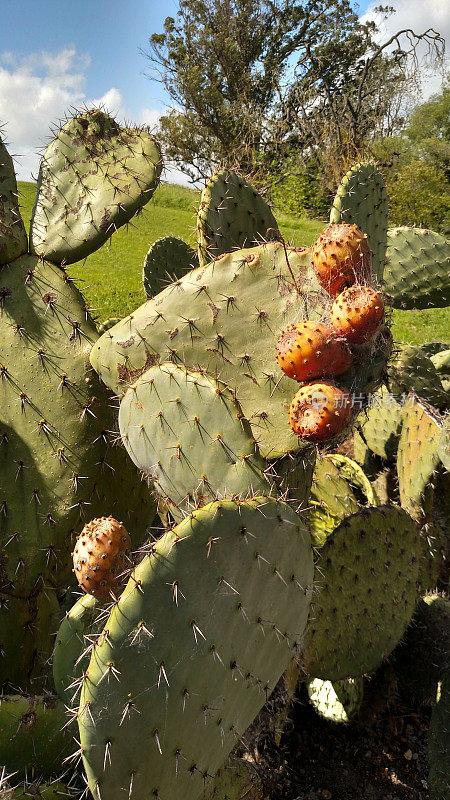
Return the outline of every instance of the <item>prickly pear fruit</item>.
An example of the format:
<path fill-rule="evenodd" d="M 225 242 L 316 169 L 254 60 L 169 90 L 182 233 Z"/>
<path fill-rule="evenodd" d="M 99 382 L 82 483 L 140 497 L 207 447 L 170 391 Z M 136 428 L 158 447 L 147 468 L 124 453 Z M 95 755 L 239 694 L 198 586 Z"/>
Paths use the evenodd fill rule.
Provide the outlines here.
<path fill-rule="evenodd" d="M 297 392 L 292 401 L 289 412 L 289 419 L 291 427 L 298 436 L 308 441 L 320 443 L 325 441 L 342 432 L 349 423 L 352 415 L 351 397 L 347 390 L 338 386 L 331 381 L 322 381 L 320 382 L 310 382 L 304 386 Z"/>
<path fill-rule="evenodd" d="M 330 316 L 332 327 L 351 344 L 360 344 L 372 338 L 378 330 L 384 314 L 384 302 L 381 294 L 367 286 L 355 285 L 344 290 L 336 299 L 331 307 Z"/>
<path fill-rule="evenodd" d="M 123 577 L 127 577 L 127 567 L 131 566 L 131 561 L 129 553 L 131 545 L 131 538 L 122 524 L 111 517 L 101 517 L 93 520 L 85 525 L 77 540 L 73 554 L 74 569 L 79 584 L 83 591 L 98 598 L 106 598 L 124 583 Z"/>
<path fill-rule="evenodd" d="M 311 380 L 312 378 L 339 375 L 346 371 L 351 363 L 351 357 L 349 349 L 346 343 L 342 338 L 338 338 L 331 328 L 322 323 L 310 321 L 302 321 L 296 324 L 289 325 L 281 334 L 278 339 L 276 349 L 279 366 L 286 375 L 299 381 Z"/>
<path fill-rule="evenodd" d="M 360 231 L 356 225 L 342 223 L 328 226 L 322 233 L 312 247 L 312 256 L 313 264 L 318 280 L 328 293 L 335 297 L 346 287 L 358 283 L 370 282 L 371 276 L 371 253 L 367 236 Z"/>

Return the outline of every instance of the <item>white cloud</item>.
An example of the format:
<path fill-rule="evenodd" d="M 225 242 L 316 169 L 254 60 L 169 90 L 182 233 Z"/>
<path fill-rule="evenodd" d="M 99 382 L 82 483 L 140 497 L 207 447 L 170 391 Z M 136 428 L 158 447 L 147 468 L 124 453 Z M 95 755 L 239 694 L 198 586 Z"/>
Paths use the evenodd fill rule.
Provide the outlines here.
<path fill-rule="evenodd" d="M 111 87 L 99 98 L 89 98 L 86 92 L 86 71 L 91 61 L 87 54 L 78 54 L 75 48 L 71 46 L 54 53 L 42 51 L 19 60 L 13 52 L 0 53 L 0 121 L 2 125 L 2 138 L 7 142 L 10 153 L 14 156 L 18 179 L 27 180 L 37 176 L 39 165 L 38 151 L 49 142 L 50 127 L 66 116 L 72 108 L 89 107 L 100 107 L 116 117 L 119 122 L 147 125 L 151 128 L 155 127 L 162 112 L 148 107 L 141 108 L 137 115 L 129 112 L 121 92 L 116 87 Z M 167 169 L 164 179 L 179 183 L 187 183 L 186 177 L 178 170 Z"/>
<path fill-rule="evenodd" d="M 431 28 L 440 33 L 446 42 L 447 50 L 450 43 L 450 6 L 441 0 L 394 0 L 389 4 L 395 9 L 395 13 L 385 18 L 375 11 L 380 2 L 376 1 L 371 3 L 361 21 L 374 20 L 379 27 L 380 31 L 378 38 L 380 42 L 385 41 L 398 31 L 407 28 L 411 29 L 416 33 L 420 34 Z M 421 94 L 416 97 L 417 102 L 423 102 L 432 94 L 440 91 L 442 84 L 442 71 L 431 67 L 427 58 L 427 47 L 420 44 L 418 51 L 421 73 Z M 404 47 L 408 44 L 407 39 L 403 36 L 401 40 Z M 444 67 L 448 70 L 450 66 L 448 56 Z"/>

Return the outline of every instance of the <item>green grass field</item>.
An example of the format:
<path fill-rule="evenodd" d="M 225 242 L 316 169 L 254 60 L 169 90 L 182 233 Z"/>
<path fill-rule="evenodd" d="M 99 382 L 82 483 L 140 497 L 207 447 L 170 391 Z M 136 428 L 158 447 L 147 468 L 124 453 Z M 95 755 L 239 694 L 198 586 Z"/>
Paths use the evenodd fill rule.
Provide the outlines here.
<path fill-rule="evenodd" d="M 142 283 L 142 267 L 145 255 L 151 244 L 158 238 L 171 234 L 195 245 L 195 211 L 199 201 L 199 191 L 172 184 L 162 184 L 141 214 L 125 229 L 119 230 L 108 243 L 84 261 L 71 266 L 68 271 L 71 275 L 80 279 L 79 285 L 95 317 L 100 321 L 113 316 L 124 317 L 145 300 Z M 450 341 L 450 308 L 407 312 L 395 311 L 393 317 L 393 332 L 395 340 L 417 344 L 429 341 Z M 289 216 L 275 211 L 280 228 L 287 242 L 300 246 L 312 244 L 324 226 L 324 221 Z M 19 182 L 23 217 L 28 228 L 35 195 L 34 183 Z"/>

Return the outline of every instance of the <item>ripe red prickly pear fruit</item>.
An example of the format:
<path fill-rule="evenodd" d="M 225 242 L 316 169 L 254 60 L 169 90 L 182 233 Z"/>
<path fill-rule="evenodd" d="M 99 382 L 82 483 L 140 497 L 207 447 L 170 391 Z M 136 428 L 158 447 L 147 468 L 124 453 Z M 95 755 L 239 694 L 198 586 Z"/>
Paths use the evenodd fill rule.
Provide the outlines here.
<path fill-rule="evenodd" d="M 290 425 L 296 435 L 307 441 L 318 443 L 325 442 L 343 431 L 350 422 L 352 415 L 352 408 L 351 397 L 348 391 L 331 381 L 318 381 L 309 383 L 300 388 L 292 400 L 289 412 L 289 419 Z"/>
<path fill-rule="evenodd" d="M 85 593 L 90 594 L 97 598 L 108 598 L 111 592 L 121 587 L 125 581 L 127 570 L 131 565 L 130 553 L 131 539 L 123 524 L 111 517 L 101 517 L 93 520 L 86 524 L 78 538 L 73 553 L 74 570 L 79 584 Z"/>
<path fill-rule="evenodd" d="M 279 336 L 276 347 L 278 364 L 286 375 L 298 381 L 309 380 L 313 378 L 340 375 L 349 368 L 351 361 L 351 356 L 348 346 L 342 337 L 337 337 L 335 332 L 328 326 L 322 323 L 309 321 L 303 321 L 296 324 L 291 324 Z"/>
<path fill-rule="evenodd" d="M 346 287 L 356 283 L 371 282 L 371 253 L 367 236 L 360 231 L 357 226 L 344 223 L 329 225 L 320 235 L 312 247 L 312 261 L 318 280 L 328 293 L 335 297 Z"/>
<path fill-rule="evenodd" d="M 354 285 L 344 290 L 335 300 L 331 308 L 330 317 L 332 327 L 351 344 L 360 344 L 369 340 L 378 330 L 384 314 L 384 303 L 382 295 L 369 287 Z"/>

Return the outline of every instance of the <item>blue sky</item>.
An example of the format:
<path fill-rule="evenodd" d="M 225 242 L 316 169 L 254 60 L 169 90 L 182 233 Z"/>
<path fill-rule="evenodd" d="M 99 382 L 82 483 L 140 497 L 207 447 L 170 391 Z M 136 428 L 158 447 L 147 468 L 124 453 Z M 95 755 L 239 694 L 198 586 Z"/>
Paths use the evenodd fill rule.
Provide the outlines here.
<path fill-rule="evenodd" d="M 17 160 L 18 177 L 29 179 L 31 172 L 37 172 L 36 150 L 44 144 L 50 124 L 61 118 L 69 108 L 101 103 L 120 118 L 153 125 L 170 102 L 161 85 L 148 79 L 144 73 L 151 67 L 140 51 L 146 48 L 150 33 L 161 32 L 165 16 L 176 16 L 178 0 L 79 0 L 2 0 L 2 24 L 0 30 L 0 122 L 4 124 L 4 137 L 10 144 L 12 152 L 22 157 Z M 392 0 L 398 10 L 395 29 L 405 24 L 422 29 L 431 25 L 444 32 L 450 28 L 450 8 L 443 0 Z M 361 15 L 378 3 L 362 0 L 358 6 Z M 172 179 L 180 180 L 182 176 L 173 174 Z"/>

